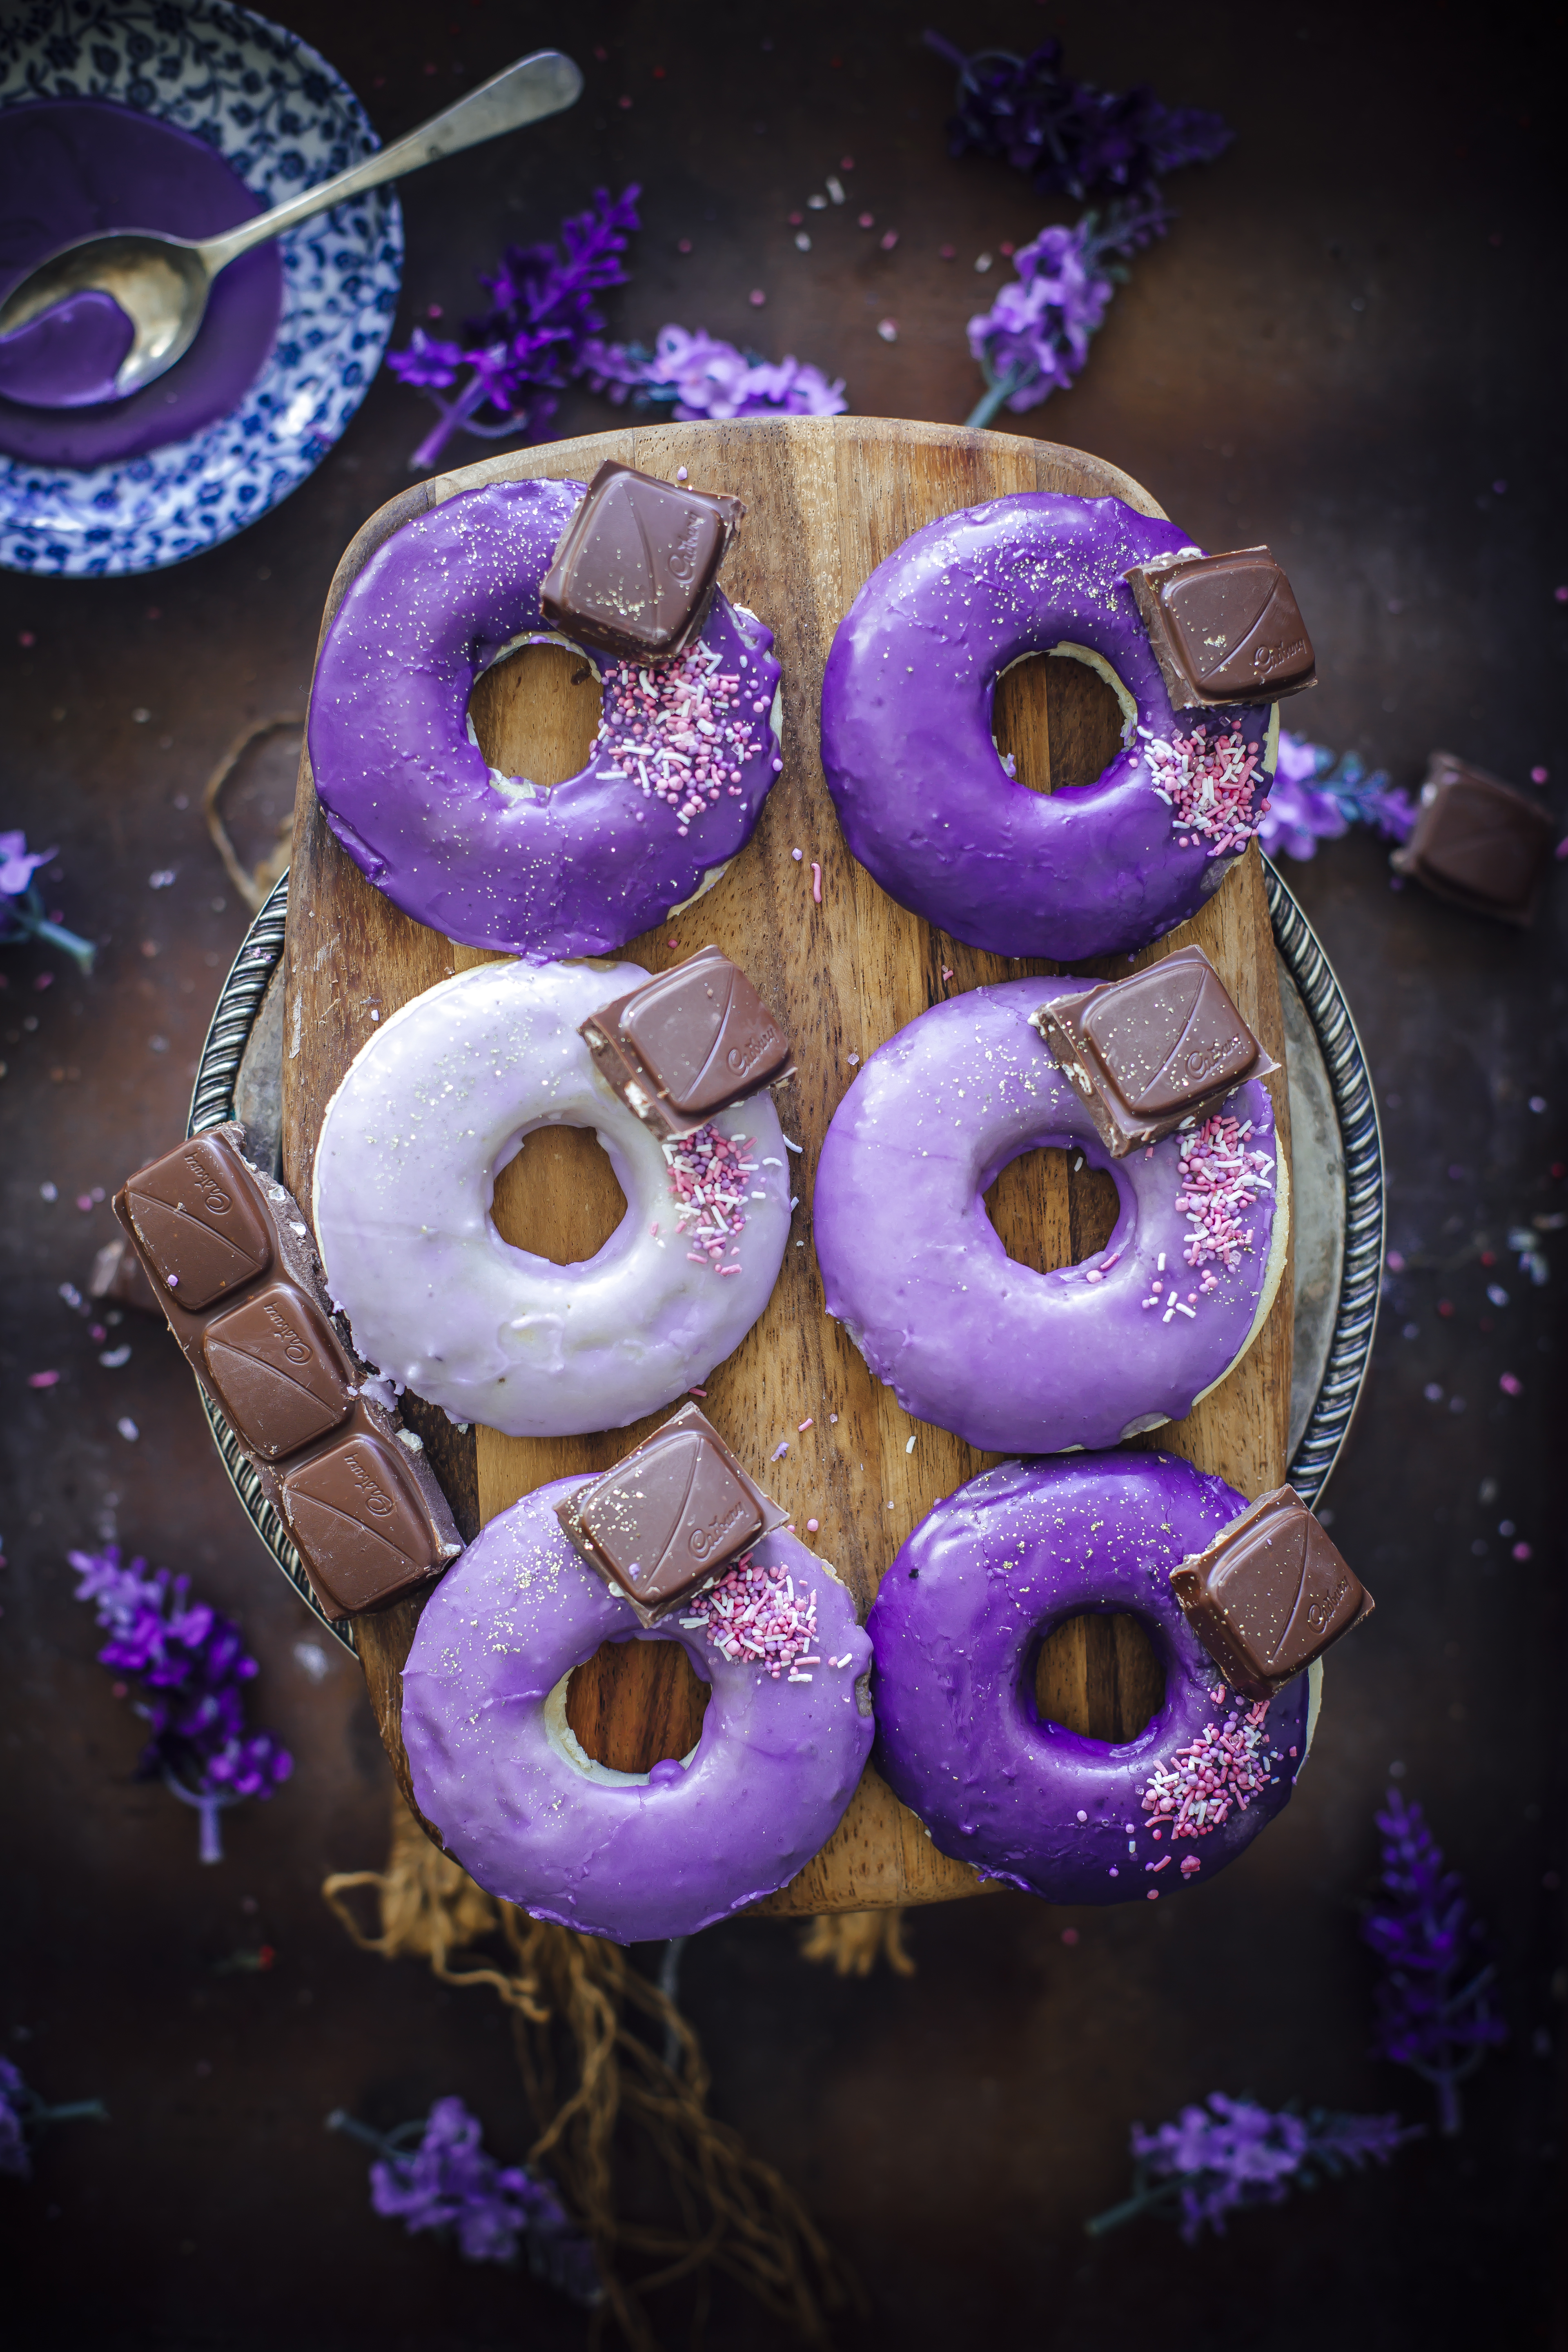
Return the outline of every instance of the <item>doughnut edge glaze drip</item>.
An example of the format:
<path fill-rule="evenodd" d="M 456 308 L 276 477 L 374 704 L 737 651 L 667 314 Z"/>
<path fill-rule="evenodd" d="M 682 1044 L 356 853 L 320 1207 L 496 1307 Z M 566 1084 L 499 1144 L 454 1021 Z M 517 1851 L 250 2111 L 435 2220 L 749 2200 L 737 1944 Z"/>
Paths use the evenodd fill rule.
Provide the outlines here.
<path fill-rule="evenodd" d="M 1137 1902 L 1209 1877 L 1235 1858 L 1288 1802 L 1308 1748 L 1310 1676 L 1300 1675 L 1261 1710 L 1229 1693 L 1171 1596 L 1167 1572 L 1245 1507 L 1242 1496 L 1174 1456 L 1132 1453 L 1055 1463 L 1002 1464 L 937 1506 L 909 1537 L 885 1577 L 867 1623 L 876 1654 L 877 1769 L 924 1824 L 939 1850 L 1014 1886 L 1058 1903 Z M 1125 1744 L 1094 1741 L 1036 1716 L 1032 1670 L 1038 1642 L 1058 1622 L 1088 1609 L 1142 1616 L 1166 1672 L 1166 1697 L 1149 1727 Z M 1160 1795 L 1195 1741 L 1211 1751 L 1217 1734 L 1250 1755 L 1243 1769 L 1265 1781 L 1242 1805 L 1234 1784 L 1225 1818 L 1173 1837 Z"/>
<path fill-rule="evenodd" d="M 625 1603 L 579 1559 L 558 1526 L 553 1504 L 587 1481 L 574 1477 L 551 1482 L 491 1520 L 449 1571 L 424 1612 L 404 1672 L 404 1734 L 416 1802 L 456 1857 L 487 1891 L 557 1924 L 625 1943 L 697 1932 L 784 1885 L 830 1838 L 852 1797 L 872 1743 L 873 1723 L 856 1687 L 870 1667 L 871 1647 L 847 1591 L 826 1564 L 782 1528 L 752 1548 L 756 1562 L 780 1564 L 816 1595 L 820 1660 L 806 1681 L 776 1680 L 754 1665 L 734 1664 L 674 1617 L 646 1635 Z M 648 1775 L 618 1775 L 588 1761 L 563 1726 L 563 1678 L 608 1639 L 677 1640 L 712 1692 L 698 1746 L 685 1761 L 657 1764 Z"/>
<path fill-rule="evenodd" d="M 1266 1086 L 1246 1080 L 1226 1099 L 1224 1113 L 1253 1124 L 1247 1144 L 1270 1159 L 1273 1191 L 1259 1189 L 1245 1218 L 1254 1240 L 1237 1265 L 1185 1263 L 1191 1224 L 1182 1209 L 1181 1132 L 1112 1161 L 1082 1101 L 1026 1018 L 1038 1004 L 1081 985 L 1069 979 L 1026 979 L 973 990 L 931 1008 L 874 1053 L 835 1112 L 820 1157 L 814 1197 L 815 1239 L 827 1312 L 843 1321 L 874 1374 L 893 1388 L 902 1408 L 985 1449 L 1032 1454 L 1108 1447 L 1163 1419 L 1179 1419 L 1242 1358 L 1259 1330 L 1283 1270 L 1289 1230 L 1289 1187 Z M 1051 1142 L 1071 1146 L 1116 1181 L 1121 1208 L 1109 1244 L 1082 1264 L 1044 1274 L 1008 1259 L 980 1197 L 1004 1165 L 1026 1150 Z M 878 1203 L 873 1243 L 866 1202 Z"/>
<path fill-rule="evenodd" d="M 716 593 L 696 646 L 741 681 L 739 705 L 752 741 L 739 765 L 739 782 L 683 829 L 676 813 L 620 764 L 627 735 L 603 728 L 585 769 L 549 790 L 517 778 L 499 787 L 468 730 L 468 701 L 475 677 L 519 644 L 560 636 L 542 622 L 538 593 L 560 537 L 585 490 L 577 481 L 501 483 L 461 493 L 395 530 L 351 583 L 323 640 L 312 692 L 308 740 L 316 789 L 332 833 L 373 884 L 410 916 L 457 940 L 539 959 L 608 953 L 699 895 L 748 840 L 781 761 L 773 712 L 781 674 L 770 629 Z M 604 675 L 637 675 L 637 667 L 584 655 Z"/>
<path fill-rule="evenodd" d="M 1133 699 L 1137 728 L 1163 740 L 1204 725 L 1210 738 L 1235 724 L 1268 769 L 1275 735 L 1268 705 L 1173 712 L 1124 570 L 1191 543 L 1173 524 L 1141 515 L 1120 500 L 1038 492 L 1005 497 L 940 519 L 912 534 L 873 572 L 839 627 L 824 670 L 821 751 L 826 779 L 852 852 L 895 900 L 973 946 L 1006 955 L 1039 955 L 1068 962 L 1146 944 L 1189 918 L 1224 878 L 1232 856 L 1211 859 L 1204 839 L 1181 849 L 1173 814 L 1131 722 L 1121 751 L 1096 782 L 1042 795 L 1007 777 L 992 738 L 994 679 L 1018 658 L 1068 646 L 1109 666 Z"/>

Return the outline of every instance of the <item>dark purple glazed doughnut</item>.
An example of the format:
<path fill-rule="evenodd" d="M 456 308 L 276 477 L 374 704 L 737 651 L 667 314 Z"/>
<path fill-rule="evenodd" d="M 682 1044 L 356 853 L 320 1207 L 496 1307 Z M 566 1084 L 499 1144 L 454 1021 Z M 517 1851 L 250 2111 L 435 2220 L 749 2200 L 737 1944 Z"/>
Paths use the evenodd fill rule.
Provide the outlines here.
<path fill-rule="evenodd" d="M 938 1505 L 907 1539 L 884 1579 L 867 1624 L 875 1655 L 876 1764 L 897 1795 L 921 1818 L 940 1850 L 1011 1885 L 1056 1902 L 1105 1904 L 1145 1899 L 1225 1867 L 1287 1803 L 1310 1745 L 1321 1681 L 1318 1664 L 1263 1705 L 1232 1696 L 1170 1593 L 1168 1572 L 1246 1507 L 1239 1494 L 1174 1456 L 1130 1453 L 998 1465 Z M 1144 1620 L 1166 1675 L 1165 1700 L 1134 1740 L 1109 1745 L 1038 1718 L 1032 1696 L 1037 1643 L 1064 1618 L 1087 1612 L 1129 1612 Z"/>
<path fill-rule="evenodd" d="M 321 648 L 308 735 L 316 788 L 333 834 L 372 882 L 411 916 L 458 940 L 542 960 L 608 953 L 710 888 L 749 837 L 781 763 L 773 632 L 717 592 L 697 643 L 682 658 L 652 668 L 583 655 L 604 682 L 604 720 L 587 768 L 550 789 L 490 771 L 472 732 L 467 705 L 476 677 L 521 644 L 564 641 L 543 626 L 539 592 L 557 544 L 585 489 L 577 481 L 524 481 L 492 485 L 456 496 L 395 530 L 352 583 Z"/>
<path fill-rule="evenodd" d="M 1174 524 L 1142 516 L 1118 499 L 1028 492 L 955 513 L 917 530 L 873 572 L 839 627 L 824 671 L 821 756 L 849 848 L 893 898 L 964 941 L 996 953 L 1078 960 L 1148 944 L 1193 915 L 1247 845 L 1272 772 L 1277 730 L 1268 706 L 1173 712 L 1124 572 L 1153 556 L 1194 549 Z M 1084 658 L 1116 688 L 1125 716 L 1122 750 L 1095 782 L 1042 794 L 1011 780 L 993 741 L 993 705 L 998 676 L 1025 656 L 1053 651 Z M 1208 803 L 1192 749 L 1202 729 L 1204 751 L 1236 732 L 1242 747 L 1226 760 L 1240 770 L 1256 755 L 1244 794 L 1230 815 L 1226 793 Z"/>

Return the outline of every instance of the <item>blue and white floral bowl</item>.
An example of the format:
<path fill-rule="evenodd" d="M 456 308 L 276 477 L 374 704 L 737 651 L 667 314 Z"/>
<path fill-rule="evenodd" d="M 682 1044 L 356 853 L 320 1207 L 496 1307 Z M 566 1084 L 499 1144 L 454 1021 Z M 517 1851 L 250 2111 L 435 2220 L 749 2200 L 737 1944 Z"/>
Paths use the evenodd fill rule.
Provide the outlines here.
<path fill-rule="evenodd" d="M 300 226 L 279 241 L 285 290 L 277 339 L 264 366 L 234 411 L 189 437 L 133 458 L 89 469 L 46 467 L 0 455 L 0 565 L 45 576 L 121 576 L 170 566 L 232 537 L 299 487 L 342 434 L 374 377 L 391 331 L 399 289 L 404 240 L 398 199 L 385 185 Z M 47 99 L 111 100 L 180 126 L 215 145 L 265 207 L 328 178 L 380 146 L 359 100 L 327 63 L 299 37 L 243 8 L 199 0 L 0 0 L 0 110 Z"/>

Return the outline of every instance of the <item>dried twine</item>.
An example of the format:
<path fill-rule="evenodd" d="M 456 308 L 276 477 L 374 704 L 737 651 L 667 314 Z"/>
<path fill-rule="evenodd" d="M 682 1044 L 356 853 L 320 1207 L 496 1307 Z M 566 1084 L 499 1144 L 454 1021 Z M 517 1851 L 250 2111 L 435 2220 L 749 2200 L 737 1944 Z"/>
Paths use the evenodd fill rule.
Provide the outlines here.
<path fill-rule="evenodd" d="M 905 1948 L 903 1937 L 904 1913 L 901 1906 L 821 1915 L 814 1917 L 800 1942 L 801 1956 L 813 1963 L 831 1963 L 837 1975 L 868 1977 L 883 1959 L 897 1976 L 913 1976 L 916 1964 Z"/>
<path fill-rule="evenodd" d="M 612 1943 L 542 1922 L 483 1892 L 457 1864 L 430 1843 L 399 1798 L 385 1871 L 335 1873 L 323 1882 L 322 1895 L 357 1945 L 387 1958 L 419 1957 L 448 1986 L 489 1986 L 510 2010 L 524 2087 L 539 2129 L 528 2160 L 546 2163 L 597 2250 L 606 2294 L 590 2326 L 594 2344 L 607 2315 L 637 2352 L 658 2352 L 643 2296 L 693 2277 L 701 2317 L 706 2315 L 710 2269 L 722 2271 L 812 2343 L 826 2344 L 828 2315 L 864 2305 L 859 2286 L 776 2169 L 749 2154 L 740 2135 L 708 2114 L 710 2077 L 696 2034 L 669 1997 Z M 639 2137 L 679 2207 L 679 2226 L 632 2221 L 617 2212 L 615 2172 L 616 2134 Z M 452 1965 L 480 1938 L 499 1935 L 507 1949 L 506 1964 Z M 365 1887 L 377 1894 L 381 1933 L 366 1934 L 346 1897 Z M 634 2018 L 654 2028 L 658 2047 L 632 2029 Z M 638 2267 L 635 2279 L 623 2278 L 618 2263 L 628 2256 Z"/>

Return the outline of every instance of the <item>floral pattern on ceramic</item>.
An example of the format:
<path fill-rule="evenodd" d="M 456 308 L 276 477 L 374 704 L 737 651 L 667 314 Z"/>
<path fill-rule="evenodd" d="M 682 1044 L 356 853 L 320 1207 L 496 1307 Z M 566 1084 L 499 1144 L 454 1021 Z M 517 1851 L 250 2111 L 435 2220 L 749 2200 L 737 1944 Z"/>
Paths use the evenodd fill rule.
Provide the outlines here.
<path fill-rule="evenodd" d="M 277 339 L 264 366 L 234 412 L 188 438 L 120 463 L 85 469 L 46 467 L 0 456 L 0 565 L 47 576 L 116 576 L 168 567 L 233 536 L 300 486 L 342 434 L 374 377 L 390 332 L 399 291 L 403 243 L 398 199 L 385 185 L 302 225 L 280 239 L 285 290 Z M 359 100 L 330 66 L 300 38 L 243 8 L 198 0 L 26 0 L 15 12 L 0 12 L 0 110 L 47 99 L 98 99 L 141 110 L 208 140 L 267 207 L 359 162 L 380 143 Z"/>

